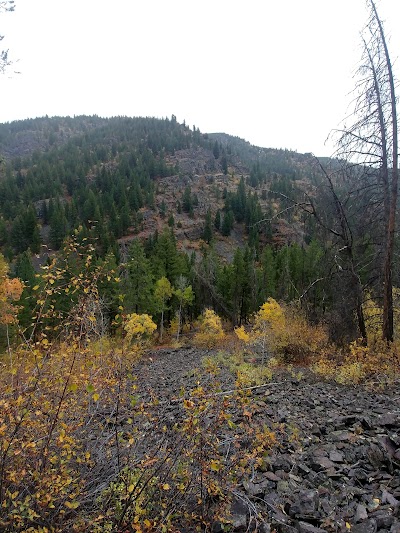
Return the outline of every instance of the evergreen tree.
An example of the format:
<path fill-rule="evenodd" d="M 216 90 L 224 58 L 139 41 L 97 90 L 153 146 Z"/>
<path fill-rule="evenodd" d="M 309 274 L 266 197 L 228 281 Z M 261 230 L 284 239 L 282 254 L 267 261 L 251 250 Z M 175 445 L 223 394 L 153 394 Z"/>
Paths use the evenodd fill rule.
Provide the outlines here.
<path fill-rule="evenodd" d="M 215 216 L 214 224 L 214 228 L 218 231 L 220 231 L 221 227 L 221 217 L 220 210 L 218 209 Z"/>
<path fill-rule="evenodd" d="M 153 273 L 155 278 L 158 279 L 165 277 L 174 285 L 179 275 L 187 275 L 187 270 L 183 256 L 177 250 L 175 237 L 172 230 L 165 229 L 161 235 L 159 235 L 154 245 L 152 253 L 152 259 Z"/>
<path fill-rule="evenodd" d="M 229 236 L 233 228 L 234 222 L 234 216 L 233 212 L 230 210 L 224 214 L 223 222 L 222 225 L 221 232 L 223 236 Z"/>
<path fill-rule="evenodd" d="M 221 159 L 221 166 L 224 174 L 227 175 L 228 173 L 228 165 L 226 155 L 224 154 Z"/>
<path fill-rule="evenodd" d="M 128 312 L 134 312 L 138 314 L 150 312 L 152 307 L 153 281 L 153 277 L 150 263 L 145 254 L 143 245 L 139 239 L 134 239 L 131 244 L 128 251 L 128 256 L 127 271 L 128 275 L 125 288 L 126 296 L 125 304 Z"/>
<path fill-rule="evenodd" d="M 274 253 L 272 247 L 268 245 L 263 249 L 261 260 L 263 276 L 264 296 L 264 301 L 266 301 L 268 297 L 276 298 L 276 261 Z"/>
<path fill-rule="evenodd" d="M 182 198 L 182 208 L 184 212 L 189 213 L 193 210 L 193 206 L 191 188 L 189 185 L 185 188 Z"/>
<path fill-rule="evenodd" d="M 68 223 L 62 206 L 59 203 L 53 210 L 52 216 L 50 220 L 50 232 L 49 236 L 51 245 L 54 250 L 59 250 L 62 244 L 64 239 L 67 235 L 68 227 Z"/>
<path fill-rule="evenodd" d="M 203 229 L 202 236 L 203 240 L 209 245 L 213 237 L 212 221 L 211 212 L 209 208 L 206 214 L 205 225 Z"/>
<path fill-rule="evenodd" d="M 216 160 L 217 159 L 218 159 L 220 155 L 220 151 L 219 144 L 217 140 L 215 140 L 213 148 L 213 154 Z"/>
<path fill-rule="evenodd" d="M 19 278 L 24 284 L 24 288 L 19 303 L 20 307 L 18 315 L 19 324 L 25 332 L 25 336 L 29 336 L 29 333 L 25 330 L 32 324 L 32 317 L 36 302 L 36 298 L 34 298 L 33 288 L 36 283 L 35 271 L 32 263 L 30 250 L 28 249 L 17 257 L 15 264 L 15 277 Z"/>
<path fill-rule="evenodd" d="M 172 228 L 175 226 L 175 220 L 173 214 L 171 213 L 168 218 L 168 225 L 171 229 Z"/>

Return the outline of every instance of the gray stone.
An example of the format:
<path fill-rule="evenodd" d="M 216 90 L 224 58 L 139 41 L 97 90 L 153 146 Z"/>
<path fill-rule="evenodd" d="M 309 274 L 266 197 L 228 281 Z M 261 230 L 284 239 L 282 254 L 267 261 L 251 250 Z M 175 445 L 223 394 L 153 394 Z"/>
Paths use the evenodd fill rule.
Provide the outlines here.
<path fill-rule="evenodd" d="M 329 454 L 329 457 L 330 461 L 334 462 L 338 462 L 340 463 L 344 461 L 343 454 L 342 454 L 336 450 L 332 450 Z"/>
<path fill-rule="evenodd" d="M 231 505 L 229 521 L 230 521 L 234 530 L 237 530 L 242 528 L 246 529 L 247 523 L 248 513 L 248 509 L 244 502 L 240 499 L 236 498 Z"/>
<path fill-rule="evenodd" d="M 371 518 L 372 518 L 376 521 L 378 529 L 382 529 L 384 528 L 388 529 L 393 525 L 394 519 L 393 515 L 389 512 L 385 510 L 378 510 L 371 514 Z"/>
<path fill-rule="evenodd" d="M 383 490 L 382 493 L 382 503 L 387 503 L 393 506 L 398 506 L 400 502 L 395 498 L 392 494 L 385 490 Z"/>
<path fill-rule="evenodd" d="M 316 527 L 306 522 L 301 521 L 296 524 L 296 527 L 299 533 L 327 533 L 327 531 L 318 527 Z"/>
<path fill-rule="evenodd" d="M 390 533 L 400 533 L 400 522 L 398 521 L 397 521 L 391 526 Z"/>
<path fill-rule="evenodd" d="M 288 492 L 289 490 L 289 484 L 287 481 L 281 480 L 277 482 L 277 488 L 278 492 Z"/>
<path fill-rule="evenodd" d="M 295 517 L 304 516 L 314 516 L 318 509 L 319 501 L 319 495 L 318 490 L 303 490 L 298 493 L 295 497 L 295 501 L 290 507 L 290 515 Z"/>
<path fill-rule="evenodd" d="M 368 515 L 366 507 L 360 504 L 358 505 L 357 506 L 356 510 L 355 519 L 354 517 L 355 522 L 360 522 L 364 520 L 368 519 Z"/>
<path fill-rule="evenodd" d="M 344 431 L 338 430 L 340 431 L 335 431 L 331 432 L 330 436 L 334 442 L 343 442 L 351 440 L 351 439 L 354 435 L 354 434 L 348 431 Z"/>
<path fill-rule="evenodd" d="M 358 524 L 354 525 L 351 529 L 351 533 L 376 533 L 377 529 L 377 524 L 375 520 L 373 519 L 369 519 L 371 520 L 366 520 Z"/>

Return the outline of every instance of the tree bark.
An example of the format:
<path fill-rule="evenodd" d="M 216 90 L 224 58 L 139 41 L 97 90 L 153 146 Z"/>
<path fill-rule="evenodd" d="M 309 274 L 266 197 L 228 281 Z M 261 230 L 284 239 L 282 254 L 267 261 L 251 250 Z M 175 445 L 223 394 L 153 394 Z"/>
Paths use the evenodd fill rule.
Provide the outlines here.
<path fill-rule="evenodd" d="M 394 77 L 385 35 L 382 24 L 377 12 L 376 6 L 374 1 L 370 0 L 372 9 L 379 31 L 381 41 L 384 51 L 386 67 L 390 91 L 391 113 L 392 141 L 392 171 L 390 193 L 389 214 L 387 228 L 387 238 L 383 272 L 384 270 L 383 314 L 383 328 L 382 326 L 383 339 L 388 342 L 392 342 L 394 338 L 393 286 L 392 273 L 393 264 L 394 242 L 397 209 L 398 187 L 398 136 L 397 113 L 396 99 Z"/>

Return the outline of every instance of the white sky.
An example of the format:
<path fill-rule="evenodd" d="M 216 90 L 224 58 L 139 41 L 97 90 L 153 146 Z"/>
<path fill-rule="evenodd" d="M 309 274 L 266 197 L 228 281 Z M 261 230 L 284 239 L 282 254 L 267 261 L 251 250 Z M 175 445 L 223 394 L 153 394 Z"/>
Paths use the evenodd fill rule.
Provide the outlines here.
<path fill-rule="evenodd" d="M 367 16 L 363 0 L 16 0 L 16 12 L 0 15 L 0 33 L 5 35 L 1 48 L 9 48 L 11 57 L 19 60 L 15 67 L 21 74 L 0 76 L 1 105 L 0 122 L 46 115 L 77 115 L 84 114 L 170 117 L 174 113 L 179 121 L 199 127 L 202 132 L 223 132 L 239 136 L 259 146 L 285 148 L 328 156 L 333 149 L 324 143 L 328 134 L 345 116 L 354 82 L 352 75 L 360 56 L 359 33 Z M 388 35 L 400 21 L 400 0 L 379 0 L 378 5 Z M 390 46 L 392 60 L 400 54 L 400 37 L 394 31 Z"/>

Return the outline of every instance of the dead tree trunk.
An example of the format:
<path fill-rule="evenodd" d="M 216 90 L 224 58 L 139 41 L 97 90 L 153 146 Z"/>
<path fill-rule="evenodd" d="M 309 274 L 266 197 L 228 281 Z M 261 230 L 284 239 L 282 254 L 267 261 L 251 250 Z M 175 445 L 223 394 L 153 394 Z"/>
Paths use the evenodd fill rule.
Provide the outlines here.
<path fill-rule="evenodd" d="M 368 172 L 374 171 L 377 185 L 380 190 L 382 209 L 382 221 L 381 229 L 382 239 L 380 287 L 383 303 L 382 334 L 387 343 L 394 340 L 393 285 L 392 275 L 398 190 L 398 139 L 395 82 L 385 34 L 374 0 L 366 0 L 370 16 L 369 20 L 363 31 L 364 54 L 359 70 L 360 80 L 356 87 L 357 95 L 355 100 L 354 123 L 340 132 L 337 155 L 362 167 Z"/>

